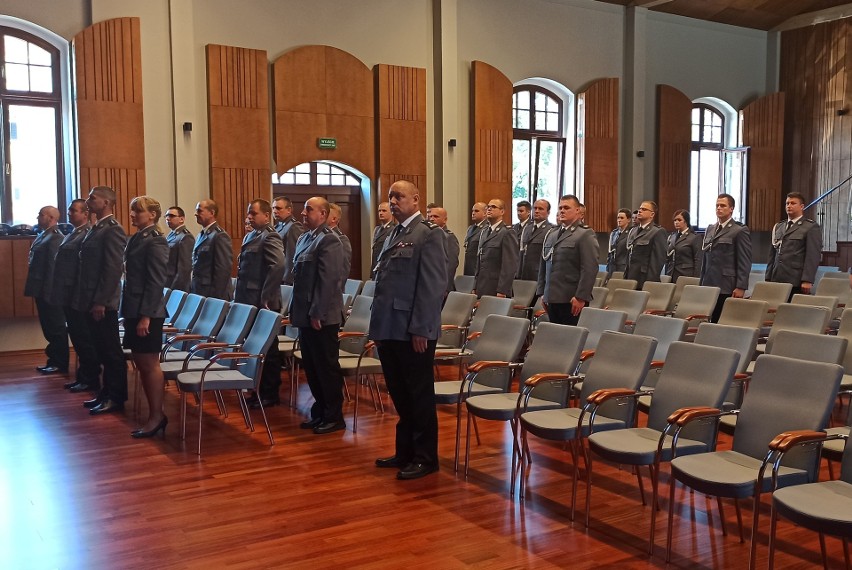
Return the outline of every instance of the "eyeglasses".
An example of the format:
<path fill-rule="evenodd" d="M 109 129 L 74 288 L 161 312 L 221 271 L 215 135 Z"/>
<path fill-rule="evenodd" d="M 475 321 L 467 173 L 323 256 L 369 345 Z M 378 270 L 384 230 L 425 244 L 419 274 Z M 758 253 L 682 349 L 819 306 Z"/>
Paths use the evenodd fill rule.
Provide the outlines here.
<path fill-rule="evenodd" d="M 498 205 L 495 205 L 489 204 L 485 207 L 488 209 L 504 209 Z"/>
<path fill-rule="evenodd" d="M 653 211 L 649 208 L 639 207 L 638 211 Z"/>

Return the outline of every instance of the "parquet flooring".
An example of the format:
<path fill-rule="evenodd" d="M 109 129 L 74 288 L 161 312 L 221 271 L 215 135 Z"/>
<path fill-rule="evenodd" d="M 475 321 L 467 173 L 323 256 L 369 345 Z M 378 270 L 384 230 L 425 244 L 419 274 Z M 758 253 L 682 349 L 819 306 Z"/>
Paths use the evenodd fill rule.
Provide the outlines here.
<path fill-rule="evenodd" d="M 508 495 L 510 443 L 508 426 L 480 421 L 481 446 L 472 445 L 471 478 L 452 472 L 454 410 L 439 410 L 441 472 L 418 481 L 396 482 L 393 471 L 374 468 L 374 458 L 391 454 L 396 417 L 390 407 L 383 416 L 363 400 L 358 430 L 318 436 L 297 428 L 309 403 L 309 393 L 302 382 L 298 411 L 285 406 L 268 410 L 277 445 L 269 447 L 262 425 L 252 434 L 245 429 L 233 397 L 228 397 L 230 418 L 220 418 L 210 397 L 205 407 L 203 456 L 196 456 L 195 406 L 191 404 L 186 442 L 179 440 L 178 395 L 173 387 L 167 391 L 166 409 L 171 421 L 164 439 L 132 440 L 128 433 L 137 426 L 132 412 L 91 418 L 81 406 L 84 396 L 63 391 L 64 377 L 43 377 L 34 371 L 39 355 L 0 355 L 0 568 L 171 568 L 441 568 L 663 568 L 667 499 L 663 499 L 655 557 L 645 555 L 650 509 L 641 505 L 634 474 L 599 460 L 595 462 L 591 529 L 569 521 L 570 489 L 568 454 L 557 446 L 533 440 L 534 465 L 529 482 L 529 496 L 523 503 Z M 733 505 L 724 510 L 731 535 L 720 534 L 716 506 L 698 494 L 679 493 L 681 507 L 676 521 L 673 568 L 744 568 L 749 544 L 738 542 Z M 805 568 L 820 564 L 817 536 L 782 521 L 777 568 Z M 832 567 L 843 565 L 839 541 L 828 539 Z M 765 568 L 768 517 L 764 515 L 759 551 Z M 750 521 L 750 507 L 743 504 L 745 521 Z M 346 404 L 351 424 L 352 403 Z"/>

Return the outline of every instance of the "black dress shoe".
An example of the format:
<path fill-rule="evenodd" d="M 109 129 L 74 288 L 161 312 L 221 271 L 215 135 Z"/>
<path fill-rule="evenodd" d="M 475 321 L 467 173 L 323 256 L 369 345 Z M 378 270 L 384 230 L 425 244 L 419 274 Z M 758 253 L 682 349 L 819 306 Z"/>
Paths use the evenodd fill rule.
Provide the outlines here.
<path fill-rule="evenodd" d="M 152 430 L 148 431 L 144 431 L 140 429 L 131 432 L 131 437 L 139 439 L 140 438 L 149 438 L 155 436 L 161 429 L 164 437 L 165 437 L 165 430 L 168 424 L 168 417 L 164 417 Z"/>
<path fill-rule="evenodd" d="M 39 372 L 43 372 L 46 369 L 50 368 L 52 366 L 48 365 L 43 365 L 45 366 L 38 366 L 34 368 Z"/>
<path fill-rule="evenodd" d="M 62 369 L 56 366 L 49 366 L 45 367 L 39 368 L 39 372 L 46 375 L 51 374 L 62 373 L 60 374 L 65 374 L 69 371 L 66 369 Z"/>
<path fill-rule="evenodd" d="M 77 393 L 89 391 L 91 389 L 89 385 L 78 382 L 73 385 L 69 387 L 69 391 L 73 393 Z"/>
<path fill-rule="evenodd" d="M 90 415 L 98 415 L 110 413 L 119 412 L 124 410 L 124 404 L 120 402 L 116 402 L 109 399 L 106 399 L 99 405 L 89 410 Z"/>
<path fill-rule="evenodd" d="M 418 479 L 438 471 L 438 465 L 418 463 L 410 463 L 397 473 L 397 479 L 402 480 L 409 480 Z"/>
<path fill-rule="evenodd" d="M 263 408 L 268 408 L 273 407 L 280 404 L 280 399 L 268 399 L 264 398 L 258 399 L 254 398 L 247 402 L 250 408 L 255 409 L 259 409 L 262 403 Z"/>
<path fill-rule="evenodd" d="M 299 426 L 301 430 L 302 429 L 313 429 L 323 424 L 322 418 L 312 418 L 312 419 L 301 422 Z"/>
<path fill-rule="evenodd" d="M 72 380 L 74 381 L 67 382 L 63 384 L 63 388 L 65 389 L 69 389 L 75 385 L 79 383 L 80 382 L 76 380 Z"/>
<path fill-rule="evenodd" d="M 103 400 L 100 395 L 94 398 L 83 402 L 83 407 L 90 409 L 100 406 Z"/>
<path fill-rule="evenodd" d="M 400 469 L 406 466 L 409 462 L 399 459 L 396 455 L 388 457 L 375 459 L 375 463 L 376 467 L 383 468 L 395 468 Z"/>
<path fill-rule="evenodd" d="M 330 433 L 341 430 L 345 430 L 346 426 L 345 421 L 339 421 L 335 422 L 329 422 L 323 423 L 313 428 L 313 433 L 318 434 L 325 434 Z"/>

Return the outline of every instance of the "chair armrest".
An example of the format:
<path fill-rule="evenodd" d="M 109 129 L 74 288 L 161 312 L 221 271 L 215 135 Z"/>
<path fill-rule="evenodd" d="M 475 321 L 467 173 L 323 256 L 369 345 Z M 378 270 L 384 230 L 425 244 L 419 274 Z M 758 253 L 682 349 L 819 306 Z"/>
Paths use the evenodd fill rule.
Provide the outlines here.
<path fill-rule="evenodd" d="M 177 333 L 184 332 L 173 326 L 164 326 L 162 330 L 163 330 L 163 333 Z"/>
<path fill-rule="evenodd" d="M 518 305 L 513 305 L 512 309 L 519 310 L 529 310 L 533 308 L 529 306 L 521 304 L 516 304 Z M 839 304 L 838 307 L 840 306 Z"/>
<path fill-rule="evenodd" d="M 587 399 L 589 403 L 598 406 L 611 399 L 616 398 L 620 398 L 637 396 L 641 393 L 634 390 L 625 388 L 618 388 L 614 389 L 603 389 L 597 390 L 591 394 Z"/>
<path fill-rule="evenodd" d="M 534 387 L 543 382 L 554 382 L 568 380 L 576 377 L 569 374 L 557 373 L 540 373 L 532 376 L 525 381 L 526 386 Z"/>
<path fill-rule="evenodd" d="M 665 310 L 658 310 L 651 309 L 649 310 L 644 311 L 644 314 L 663 316 L 671 316 L 674 314 L 673 311 Z"/>
<path fill-rule="evenodd" d="M 694 314 L 686 317 L 685 320 L 689 321 L 701 319 L 706 320 L 710 318 L 710 315 L 702 314 Z"/>
<path fill-rule="evenodd" d="M 783 432 L 775 437 L 769 444 L 768 449 L 785 453 L 794 446 L 810 442 L 820 442 L 825 440 L 829 436 L 825 431 L 802 430 Z"/>
<path fill-rule="evenodd" d="M 179 334 L 170 338 L 169 341 L 170 343 L 183 341 L 190 340 L 200 340 L 210 338 L 203 335 L 195 334 Z"/>
<path fill-rule="evenodd" d="M 583 350 L 579 359 L 580 362 L 584 362 L 589 359 L 594 357 L 595 353 L 595 349 L 589 349 L 587 350 Z"/>
<path fill-rule="evenodd" d="M 342 331 L 338 333 L 338 340 L 346 338 L 350 338 L 363 337 L 368 334 L 365 332 L 345 331 L 347 332 Z"/>
<path fill-rule="evenodd" d="M 445 325 L 441 325 L 441 330 L 443 331 L 456 330 L 461 330 L 466 327 L 464 327 L 456 325 L 447 324 Z"/>
<path fill-rule="evenodd" d="M 661 360 L 654 360 L 656 361 L 651 361 L 649 365 L 649 370 L 654 370 L 661 369 L 665 366 L 665 361 Z"/>
<path fill-rule="evenodd" d="M 480 337 L 482 333 L 481 331 L 475 331 L 477 332 L 470 333 L 467 337 L 467 341 L 475 340 L 476 339 Z"/>
<path fill-rule="evenodd" d="M 234 346 L 228 343 L 220 342 L 207 342 L 205 343 L 200 343 L 192 347 L 191 352 L 195 352 L 203 350 L 219 348 L 226 348 Z"/>
<path fill-rule="evenodd" d="M 484 369 L 489 368 L 502 368 L 509 367 L 511 363 L 504 361 L 478 361 L 471 364 L 467 367 L 468 371 L 473 372 L 479 372 Z"/>
<path fill-rule="evenodd" d="M 667 419 L 668 424 L 675 424 L 680 427 L 684 426 L 695 419 L 709 417 L 718 417 L 721 412 L 718 408 L 699 406 L 697 407 L 687 407 L 681 408 L 672 413 Z"/>
<path fill-rule="evenodd" d="M 286 326 L 291 324 L 289 317 L 282 317 L 280 321 L 281 326 Z"/>
<path fill-rule="evenodd" d="M 253 354 L 245 352 L 224 352 L 213 356 L 210 360 L 211 363 L 217 362 L 221 360 L 230 360 L 250 358 L 258 358 L 262 355 Z"/>
<path fill-rule="evenodd" d="M 538 309 L 540 310 L 535 311 L 534 316 L 536 318 L 538 318 L 546 314 L 548 312 L 547 311 L 543 309 Z"/>

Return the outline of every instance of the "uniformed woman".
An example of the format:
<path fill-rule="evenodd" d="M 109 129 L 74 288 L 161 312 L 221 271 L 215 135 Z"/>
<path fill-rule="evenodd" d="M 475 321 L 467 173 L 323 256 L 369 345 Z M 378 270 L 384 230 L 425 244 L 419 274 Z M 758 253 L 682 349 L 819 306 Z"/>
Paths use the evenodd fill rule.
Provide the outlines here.
<path fill-rule="evenodd" d="M 702 242 L 692 229 L 690 222 L 690 215 L 687 210 L 681 209 L 676 211 L 673 217 L 675 231 L 669 235 L 667 245 L 667 253 L 666 274 L 672 276 L 672 283 L 676 283 L 679 276 L 700 277 L 702 257 Z"/>

